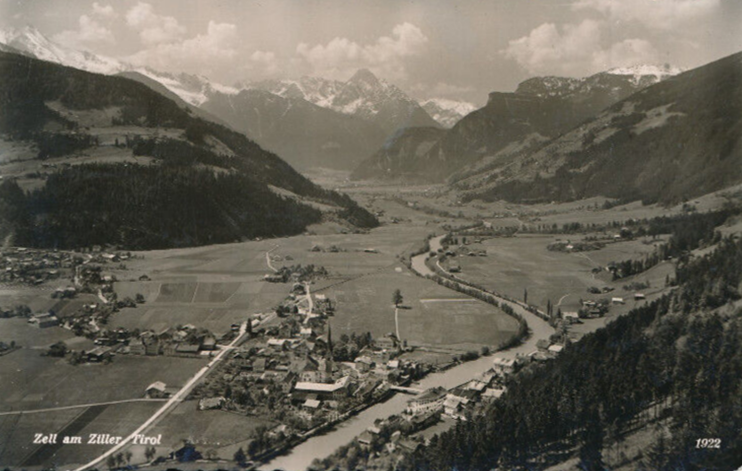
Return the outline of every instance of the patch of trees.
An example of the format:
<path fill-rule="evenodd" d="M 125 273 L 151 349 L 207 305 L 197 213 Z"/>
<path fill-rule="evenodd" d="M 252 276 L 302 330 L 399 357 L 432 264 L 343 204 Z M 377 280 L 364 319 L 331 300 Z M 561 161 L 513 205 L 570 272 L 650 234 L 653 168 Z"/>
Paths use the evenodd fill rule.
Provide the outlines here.
<path fill-rule="evenodd" d="M 197 146 L 185 141 L 174 139 L 145 139 L 137 137 L 133 140 L 132 147 L 133 154 L 136 156 L 148 156 L 160 159 L 167 165 L 180 166 L 190 166 L 200 163 L 206 165 L 211 165 L 226 169 L 232 168 L 233 164 L 233 159 L 228 156 L 218 154 L 206 148 Z"/>
<path fill-rule="evenodd" d="M 321 211 L 273 193 L 264 185 L 243 174 L 214 175 L 211 171 L 188 167 L 123 165 L 119 164 L 93 164 L 75 166 L 50 175 L 45 186 L 25 195 L 13 180 L 0 184 L 0 217 L 13 226 L 17 245 L 68 248 L 112 244 L 133 249 L 152 249 L 232 242 L 247 238 L 292 235 L 302 232 L 308 225 L 320 221 Z"/>
<path fill-rule="evenodd" d="M 347 361 L 354 361 L 362 349 L 373 344 L 373 339 L 370 332 L 358 335 L 352 332 L 350 336 L 346 334 L 341 335 L 339 341 L 335 342 L 333 346 L 333 360 L 338 362 Z"/>
<path fill-rule="evenodd" d="M 721 225 L 731 216 L 740 213 L 740 208 L 728 208 L 707 213 L 692 213 L 652 218 L 648 222 L 646 226 L 639 227 L 636 231 L 638 235 L 656 236 L 662 234 L 671 234 L 668 242 L 662 244 L 652 253 L 641 260 L 626 260 L 616 263 L 613 272 L 614 280 L 631 276 L 642 272 L 669 258 L 685 257 L 687 253 L 698 248 L 715 244 L 721 240 L 721 234 L 715 229 Z"/>
<path fill-rule="evenodd" d="M 742 395 L 742 320 L 739 309 L 734 315 L 722 315 L 712 310 L 740 298 L 738 290 L 742 277 L 742 240 L 723 239 L 714 252 L 678 267 L 678 289 L 654 302 L 636 309 L 570 346 L 549 365 L 534 365 L 511 379 L 506 393 L 482 414 L 433 439 L 427 448 L 408 457 L 398 469 L 435 470 L 544 469 L 571 456 L 579 458 L 579 468 L 586 470 L 604 470 L 612 446 L 623 442 L 629 434 L 643 427 L 653 431 L 658 423 L 669 428 L 670 440 L 660 431 L 643 444 L 644 452 L 638 468 L 660 470 L 711 470 L 734 469 L 742 456 L 742 410 L 739 406 Z M 697 437 L 721 438 L 722 447 L 714 450 L 695 447 Z"/>

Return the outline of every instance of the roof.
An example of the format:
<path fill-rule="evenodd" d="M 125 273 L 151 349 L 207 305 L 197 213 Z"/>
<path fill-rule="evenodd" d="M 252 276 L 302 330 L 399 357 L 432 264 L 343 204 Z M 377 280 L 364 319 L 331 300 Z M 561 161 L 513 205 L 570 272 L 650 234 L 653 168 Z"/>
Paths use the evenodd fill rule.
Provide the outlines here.
<path fill-rule="evenodd" d="M 193 352 L 198 352 L 200 348 L 201 347 L 197 344 L 191 344 L 179 343 L 175 350 L 178 352 L 184 352 L 188 353 Z"/>
<path fill-rule="evenodd" d="M 347 382 L 342 380 L 337 381 L 339 382 L 328 384 L 324 383 L 306 382 L 297 382 L 295 386 L 295 390 L 304 391 L 327 392 L 334 392 L 339 390 L 346 386 Z"/>
<path fill-rule="evenodd" d="M 315 409 L 319 407 L 320 405 L 320 401 L 315 399 L 308 399 L 304 402 L 303 406 Z"/>
<path fill-rule="evenodd" d="M 407 402 L 414 402 L 433 401 L 444 397 L 447 393 L 445 389 L 438 387 L 440 388 L 432 388 L 425 391 L 419 395 Z"/>
<path fill-rule="evenodd" d="M 475 380 L 471 380 L 467 385 L 467 389 L 468 389 L 481 392 L 482 391 L 486 388 L 487 384 L 484 382 Z"/>
<path fill-rule="evenodd" d="M 487 398 L 492 398 L 496 399 L 500 397 L 505 391 L 504 389 L 498 388 L 487 388 L 484 392 L 482 396 L 482 397 Z"/>
<path fill-rule="evenodd" d="M 160 381 L 158 381 L 149 385 L 146 389 L 148 391 L 152 389 L 153 389 L 164 392 L 166 388 L 166 384 Z"/>
<path fill-rule="evenodd" d="M 564 348 L 564 346 L 562 345 L 554 344 L 549 347 L 548 350 L 555 353 L 560 353 Z"/>
<path fill-rule="evenodd" d="M 367 430 L 363 432 L 358 436 L 358 442 L 364 444 L 370 444 L 373 438 L 373 435 Z"/>
<path fill-rule="evenodd" d="M 516 360 L 509 358 L 496 357 L 493 361 L 494 365 L 501 366 L 514 366 Z"/>

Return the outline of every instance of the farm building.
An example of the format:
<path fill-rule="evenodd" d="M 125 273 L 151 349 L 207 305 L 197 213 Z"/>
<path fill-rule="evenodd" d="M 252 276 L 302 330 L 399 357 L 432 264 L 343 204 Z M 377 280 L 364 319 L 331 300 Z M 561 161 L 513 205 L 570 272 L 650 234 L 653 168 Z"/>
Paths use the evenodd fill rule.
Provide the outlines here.
<path fill-rule="evenodd" d="M 158 381 L 149 385 L 145 391 L 145 396 L 148 398 L 164 398 L 168 397 L 168 393 L 166 389 L 166 384 L 160 381 Z"/>
<path fill-rule="evenodd" d="M 28 322 L 32 324 L 38 328 L 46 328 L 59 325 L 59 320 L 56 316 L 51 313 L 44 313 L 42 314 L 38 314 L 30 318 Z"/>

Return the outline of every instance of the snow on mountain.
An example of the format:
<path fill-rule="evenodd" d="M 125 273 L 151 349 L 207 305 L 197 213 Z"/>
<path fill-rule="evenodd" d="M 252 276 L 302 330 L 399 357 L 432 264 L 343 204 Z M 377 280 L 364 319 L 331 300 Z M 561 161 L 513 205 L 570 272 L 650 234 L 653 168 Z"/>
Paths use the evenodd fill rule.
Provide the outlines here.
<path fill-rule="evenodd" d="M 208 93 L 219 92 L 229 94 L 237 94 L 237 89 L 212 82 L 206 77 L 182 73 L 177 75 L 160 72 L 149 68 L 137 67 L 128 63 L 89 52 L 65 47 L 56 43 L 31 26 L 18 29 L 0 30 L 0 45 L 6 45 L 13 50 L 36 58 L 95 73 L 107 75 L 113 75 L 128 71 L 137 72 L 160 83 L 191 105 L 199 106 L 206 101 Z"/>
<path fill-rule="evenodd" d="M 478 108 L 469 102 L 459 101 L 441 98 L 435 98 L 428 100 L 422 104 L 422 108 L 435 120 L 446 128 L 451 128 L 462 118 Z"/>
<path fill-rule="evenodd" d="M 36 29 L 30 26 L 19 29 L 11 29 L 0 32 L 0 42 L 20 52 L 39 59 L 57 63 L 92 72 L 111 75 L 125 70 L 124 66 L 117 60 L 101 56 L 85 51 L 81 51 L 63 47 L 49 39 Z"/>
<path fill-rule="evenodd" d="M 390 133 L 401 127 L 418 126 L 436 126 L 437 124 L 420 106 L 417 102 L 408 96 L 396 86 L 375 76 L 372 72 L 366 69 L 360 69 L 346 82 L 315 77 L 302 77 L 297 80 L 267 80 L 242 84 L 246 88 L 263 90 L 287 98 L 301 98 L 322 107 L 375 122 Z"/>
<path fill-rule="evenodd" d="M 629 67 L 619 67 L 610 69 L 605 72 L 606 74 L 615 75 L 633 76 L 635 81 L 639 81 L 643 77 L 654 77 L 658 82 L 668 77 L 682 73 L 685 70 L 668 64 L 660 65 L 643 64 Z"/>
<path fill-rule="evenodd" d="M 544 97 L 554 97 L 572 99 L 588 100 L 600 95 L 605 95 L 610 101 L 614 101 L 618 97 L 623 97 L 682 72 L 682 69 L 666 65 L 662 66 L 652 65 L 639 65 L 630 67 L 615 68 L 586 77 L 582 78 L 562 77 L 554 76 L 534 77 L 521 82 L 515 93 L 533 95 Z"/>

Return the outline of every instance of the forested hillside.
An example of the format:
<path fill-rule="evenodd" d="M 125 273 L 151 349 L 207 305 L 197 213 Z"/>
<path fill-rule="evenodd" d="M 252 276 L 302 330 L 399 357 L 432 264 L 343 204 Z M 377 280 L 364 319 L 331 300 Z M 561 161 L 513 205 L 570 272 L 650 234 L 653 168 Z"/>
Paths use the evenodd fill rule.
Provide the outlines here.
<path fill-rule="evenodd" d="M 611 106 L 598 115 L 532 152 L 517 156 L 508 166 L 493 170 L 480 178 L 457 182 L 457 188 L 468 192 L 467 199 L 480 198 L 486 200 L 506 199 L 510 201 L 568 201 L 599 195 L 627 200 L 641 200 L 649 202 L 675 203 L 734 185 L 742 182 L 742 93 L 742 53 L 738 53 L 673 77 L 644 89 Z"/>
<path fill-rule="evenodd" d="M 0 52 L 0 138 L 33 144 L 39 159 L 52 159 L 78 155 L 115 155 L 113 162 L 129 161 L 138 156 L 153 158 L 148 165 L 92 165 L 88 162 L 71 167 L 65 162 L 62 170 L 41 175 L 46 185 L 25 196 L 12 182 L 14 175 L 4 175 L 7 187 L 0 195 L 0 215 L 5 221 L 4 235 L 15 234 L 15 243 L 34 246 L 75 247 L 90 244 L 116 244 L 131 248 L 159 248 L 233 241 L 248 237 L 296 234 L 323 217 L 310 203 L 321 203 L 332 217 L 360 227 L 373 227 L 379 222 L 347 196 L 324 189 L 306 179 L 277 156 L 262 149 L 248 138 L 219 124 L 193 116 L 193 112 L 140 83 L 125 78 L 98 75 L 18 55 Z M 269 186 L 289 192 L 280 198 Z M 56 167 L 58 161 L 49 161 L 48 168 Z"/>

